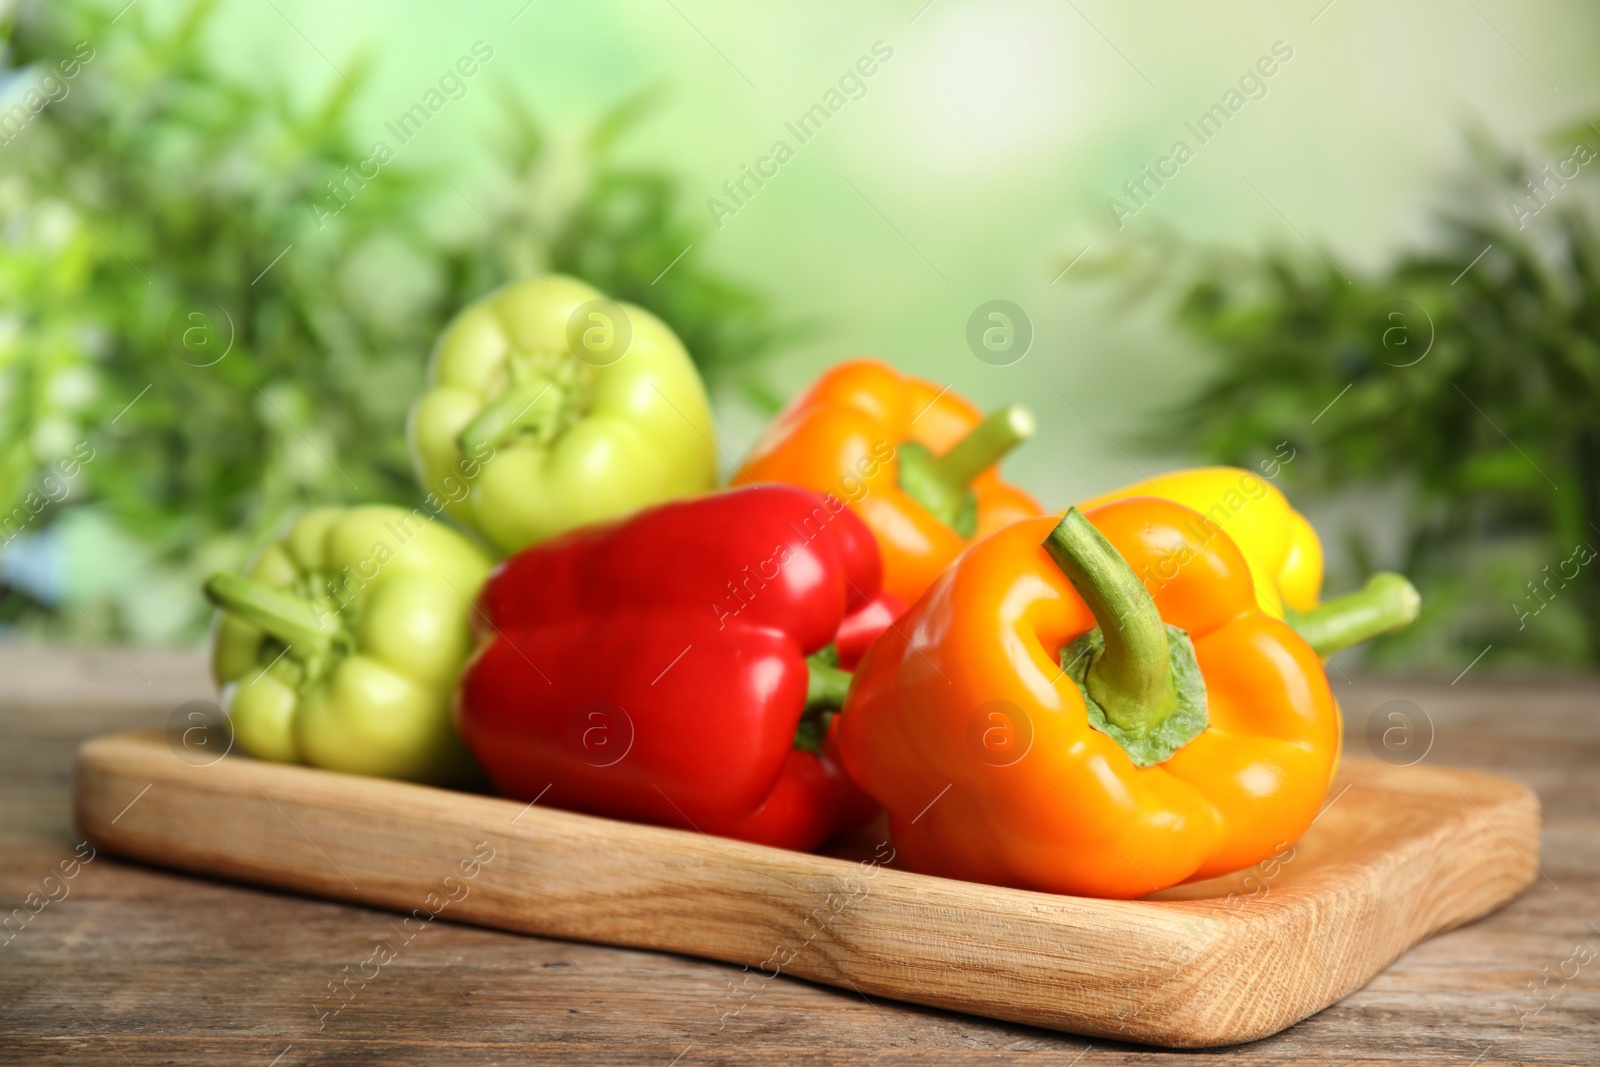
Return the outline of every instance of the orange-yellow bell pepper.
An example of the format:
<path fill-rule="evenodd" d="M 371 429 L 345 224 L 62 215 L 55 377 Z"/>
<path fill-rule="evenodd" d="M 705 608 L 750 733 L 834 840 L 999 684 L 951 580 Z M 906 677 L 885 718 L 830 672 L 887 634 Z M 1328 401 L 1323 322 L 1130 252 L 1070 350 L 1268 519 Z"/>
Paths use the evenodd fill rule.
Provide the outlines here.
<path fill-rule="evenodd" d="M 912 869 L 951 877 L 1052 892 L 1127 898 L 1251 866 L 1298 838 L 1315 818 L 1330 781 L 1340 740 L 1340 718 L 1317 654 L 1291 627 L 1259 609 L 1246 560 L 1228 535 L 1204 531 L 1192 509 L 1148 496 L 1014 524 L 969 548 L 863 659 L 839 722 L 841 754 L 850 775 L 888 810 L 894 847 Z"/>
<path fill-rule="evenodd" d="M 994 466 L 1004 454 L 1031 434 L 1034 422 L 1026 409 L 1012 405 L 986 416 L 947 388 L 903 374 L 881 361 L 863 359 L 844 362 L 830 369 L 778 417 L 731 480 L 734 486 L 774 480 L 840 496 L 863 520 L 878 541 L 884 564 L 884 590 L 909 605 L 970 542 L 1024 517 L 1037 516 L 1043 509 L 1030 495 L 1002 481 Z"/>

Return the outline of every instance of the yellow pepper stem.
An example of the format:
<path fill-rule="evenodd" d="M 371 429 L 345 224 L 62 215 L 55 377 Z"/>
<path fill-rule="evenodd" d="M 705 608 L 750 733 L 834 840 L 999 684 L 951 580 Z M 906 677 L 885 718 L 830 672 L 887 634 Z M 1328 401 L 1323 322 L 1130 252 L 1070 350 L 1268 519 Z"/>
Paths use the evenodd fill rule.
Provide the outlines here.
<path fill-rule="evenodd" d="M 1420 611 L 1420 594 L 1404 576 L 1390 572 L 1382 572 L 1372 575 L 1361 590 L 1325 601 L 1312 610 L 1302 613 L 1289 612 L 1287 620 L 1320 655 L 1326 656 L 1383 634 L 1402 630 L 1416 620 Z"/>
<path fill-rule="evenodd" d="M 905 441 L 899 447 L 900 487 L 920 505 L 963 537 L 972 537 L 976 526 L 975 500 L 970 489 L 973 480 L 1033 434 L 1036 426 L 1034 417 L 1027 407 L 1013 404 L 993 411 L 944 454 L 936 456 L 918 442 Z"/>
<path fill-rule="evenodd" d="M 1042 545 L 1077 591 L 1100 625 L 1061 650 L 1062 667 L 1082 688 L 1091 724 L 1114 739 L 1138 766 L 1161 763 L 1208 726 L 1205 686 L 1186 632 L 1163 621 L 1151 595 L 1120 554 L 1076 508 L 1071 508 Z"/>

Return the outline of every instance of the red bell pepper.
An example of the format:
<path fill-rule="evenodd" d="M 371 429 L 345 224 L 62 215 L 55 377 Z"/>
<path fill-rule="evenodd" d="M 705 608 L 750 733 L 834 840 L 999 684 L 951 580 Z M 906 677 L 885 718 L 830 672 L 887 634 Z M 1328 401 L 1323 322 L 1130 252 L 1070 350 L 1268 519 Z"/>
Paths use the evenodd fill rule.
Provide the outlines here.
<path fill-rule="evenodd" d="M 526 549 L 500 565 L 479 596 L 478 650 L 462 677 L 455 714 L 460 734 L 503 795 L 575 810 L 798 849 L 811 849 L 872 812 L 837 763 L 835 739 L 811 709 L 840 706 L 849 678 L 824 651 L 836 643 L 839 665 L 848 668 L 899 613 L 901 605 L 880 592 L 881 562 L 871 531 L 837 498 L 789 486 L 763 485 L 662 505 L 617 523 L 580 529 Z"/>

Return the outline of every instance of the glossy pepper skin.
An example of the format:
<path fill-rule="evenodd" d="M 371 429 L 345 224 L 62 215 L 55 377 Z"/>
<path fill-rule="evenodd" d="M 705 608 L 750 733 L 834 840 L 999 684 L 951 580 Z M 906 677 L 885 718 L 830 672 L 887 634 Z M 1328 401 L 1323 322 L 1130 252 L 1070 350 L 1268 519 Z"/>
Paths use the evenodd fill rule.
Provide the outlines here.
<path fill-rule="evenodd" d="M 871 534 L 841 502 L 790 486 L 766 485 L 661 505 L 617 523 L 580 529 L 516 554 L 499 567 L 480 595 L 480 649 L 462 678 L 456 717 L 461 734 L 502 794 L 574 810 L 799 849 L 814 848 L 837 830 L 852 789 L 831 758 L 796 747 L 796 735 L 816 677 L 834 682 L 834 707 L 843 697 L 840 673 L 808 665 L 807 658 L 833 643 L 847 617 L 876 613 L 880 631 L 892 618 L 880 611 L 880 562 Z"/>
<path fill-rule="evenodd" d="M 244 575 L 216 574 L 207 582 L 207 594 L 223 610 L 215 631 L 213 672 L 241 748 L 262 759 L 307 763 L 339 771 L 447 784 L 470 780 L 477 773 L 451 722 L 452 691 L 471 647 L 470 604 L 491 568 L 491 560 L 476 546 L 426 513 L 387 506 L 324 508 L 306 513 L 256 556 Z"/>
<path fill-rule="evenodd" d="M 1193 522 L 1201 539 L 1219 530 L 1237 545 L 1246 560 L 1261 609 L 1274 617 L 1285 618 L 1324 656 L 1384 633 L 1404 628 L 1417 619 L 1421 601 L 1415 588 L 1402 576 L 1382 571 L 1371 575 L 1362 589 L 1321 602 L 1320 597 L 1324 567 L 1323 549 L 1313 526 L 1268 479 L 1248 470 L 1229 467 L 1210 467 L 1166 473 L 1079 504 L 1083 510 L 1130 497 L 1152 496 L 1173 501 L 1200 513 Z M 1157 579 L 1173 564 L 1167 560 L 1152 562 Z"/>
<path fill-rule="evenodd" d="M 882 552 L 885 590 L 910 604 L 970 542 L 1021 518 L 1039 515 L 1042 509 L 1030 495 L 1002 481 L 994 465 L 1001 455 L 1031 433 L 1031 418 L 1020 408 L 1003 409 L 986 419 L 973 405 L 940 385 L 902 374 L 883 362 L 863 359 L 844 362 L 829 370 L 783 412 L 756 445 L 730 484 L 782 482 L 842 496 L 871 530 Z M 964 439 L 973 441 L 945 470 L 939 466 Z"/>
<path fill-rule="evenodd" d="M 1247 469 L 1217 466 L 1178 471 L 1155 476 L 1080 503 L 1078 508 L 1088 510 L 1113 501 L 1138 496 L 1155 496 L 1182 504 L 1228 535 L 1245 556 L 1262 610 L 1282 618 L 1286 609 L 1303 612 L 1312 610 L 1319 601 L 1324 571 L 1324 552 L 1314 528 L 1269 479 Z"/>
<path fill-rule="evenodd" d="M 507 554 L 571 528 L 627 514 L 654 503 L 711 489 L 717 480 L 714 435 L 705 390 L 685 349 L 667 326 L 641 307 L 605 302 L 600 292 L 572 278 L 550 276 L 510 284 L 462 310 L 443 332 L 431 358 L 428 390 L 411 409 L 407 436 L 419 481 L 459 523 L 478 532 Z"/>
<path fill-rule="evenodd" d="M 1084 685 L 1105 698 L 1100 652 L 1084 658 L 1083 635 L 1117 627 L 1118 613 L 1102 603 L 1097 616 L 1043 542 L 1056 536 L 1053 516 L 1018 522 L 971 547 L 865 656 L 839 721 L 843 762 L 854 780 L 887 808 L 897 853 L 915 870 L 970 880 L 1058 893 L 1127 898 L 1240 869 L 1274 854 L 1305 831 L 1320 809 L 1340 742 L 1340 720 L 1318 656 L 1288 625 L 1262 612 L 1252 591 L 1248 564 L 1228 536 L 1195 537 L 1194 512 L 1167 500 L 1134 497 L 1086 512 L 1145 606 L 1128 594 L 1129 616 L 1164 624 L 1177 662 L 1175 626 L 1188 635 L 1193 659 L 1188 674 L 1174 669 L 1169 680 L 1195 687 L 1205 708 L 1194 735 L 1164 759 L 1145 751 L 1141 759 L 1090 720 Z M 1170 558 L 1181 561 L 1169 580 L 1152 579 L 1143 565 Z"/>

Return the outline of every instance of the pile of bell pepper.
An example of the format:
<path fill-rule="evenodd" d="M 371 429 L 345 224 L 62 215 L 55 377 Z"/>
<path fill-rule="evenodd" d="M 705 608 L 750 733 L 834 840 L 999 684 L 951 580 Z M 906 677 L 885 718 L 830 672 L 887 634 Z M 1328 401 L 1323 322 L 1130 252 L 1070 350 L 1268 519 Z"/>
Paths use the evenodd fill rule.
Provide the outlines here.
<path fill-rule="evenodd" d="M 508 798 L 805 851 L 860 830 L 884 812 L 899 864 L 925 873 L 1052 892 L 1128 898 L 1254 865 L 1302 835 L 1316 816 L 1336 767 L 1342 727 L 1322 658 L 1415 619 L 1419 599 L 1404 577 L 1383 573 L 1349 596 L 1322 601 L 1322 552 L 1315 531 L 1262 474 L 1216 467 L 1163 475 L 1053 513 L 999 475 L 996 464 L 1034 432 L 1033 416 L 1018 404 L 983 413 L 950 390 L 866 358 L 835 365 L 781 413 L 721 490 L 708 400 L 687 352 L 664 323 L 570 278 L 548 277 L 510 285 L 463 310 L 441 336 L 407 428 L 423 503 L 311 510 L 260 551 L 243 574 L 214 574 L 205 589 L 220 610 L 213 665 L 240 747 L 256 757 L 453 786 L 489 785 Z"/>

